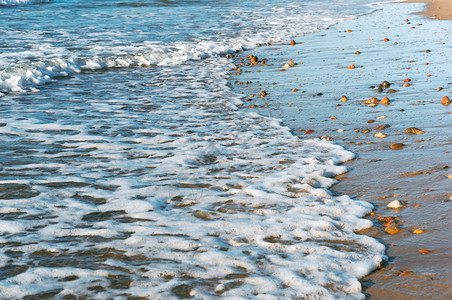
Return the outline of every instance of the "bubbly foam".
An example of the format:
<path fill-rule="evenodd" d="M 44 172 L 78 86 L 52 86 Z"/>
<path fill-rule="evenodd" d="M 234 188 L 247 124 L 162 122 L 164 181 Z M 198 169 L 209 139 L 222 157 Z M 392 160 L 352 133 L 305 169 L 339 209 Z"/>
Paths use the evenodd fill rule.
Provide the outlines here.
<path fill-rule="evenodd" d="M 218 55 L 263 41 L 286 38 L 289 32 L 306 32 L 333 21 L 315 9 L 309 18 L 300 13 L 294 21 L 294 12 L 307 9 L 284 3 L 279 6 L 267 6 L 257 9 L 235 9 L 237 15 L 224 15 L 234 34 L 220 35 L 212 37 L 160 42 L 141 40 L 125 43 L 115 31 L 89 32 L 89 38 L 82 34 L 73 40 L 69 31 L 41 32 L 33 30 L 7 33 L 20 35 L 33 50 L 6 51 L 1 54 L 0 86 L 3 91 L 0 130 L 0 145 L 4 155 L 0 167 L 0 274 L 0 298 L 89 297 L 102 299 L 140 297 L 161 299 L 192 297 L 202 299 L 223 298 L 227 299 L 248 298 L 277 299 L 284 298 L 363 298 L 359 279 L 378 266 L 384 257 L 384 246 L 373 239 L 355 232 L 373 225 L 362 217 L 373 209 L 369 203 L 334 195 L 328 190 L 336 181 L 333 177 L 347 171 L 341 163 L 353 158 L 353 154 L 336 145 L 320 140 L 300 140 L 277 120 L 241 110 L 236 106 L 241 100 L 226 87 L 226 72 L 233 67 L 230 61 Z M 38 93 L 9 93 L 28 90 L 79 73 L 85 73 L 61 84 L 52 85 Z"/>
<path fill-rule="evenodd" d="M 134 83 L 123 97 L 118 94 L 110 98 L 93 97 L 83 103 L 70 96 L 61 108 L 44 102 L 22 107 L 3 121 L 7 124 L 0 129 L 8 158 L 19 155 L 13 145 L 25 140 L 36 149 L 33 160 L 13 164 L 5 161 L 2 170 L 2 190 L 8 199 L 0 200 L 3 216 L 16 219 L 1 221 L 3 244 L 0 259 L 3 269 L 11 263 L 10 256 L 15 255 L 14 264 L 19 273 L 0 281 L 0 297 L 35 295 L 53 289 L 59 295 L 85 295 L 90 290 L 96 290 L 98 297 L 108 298 L 131 295 L 152 298 L 194 297 L 204 299 L 215 297 L 247 298 L 253 295 L 259 298 L 303 297 L 333 299 L 339 297 L 363 298 L 358 279 L 377 267 L 383 258 L 384 247 L 375 240 L 353 232 L 373 226 L 371 222 L 360 218 L 372 210 L 370 203 L 352 200 L 347 196 L 334 196 L 327 189 L 337 181 L 332 177 L 347 171 L 339 163 L 352 159 L 353 154 L 336 145 L 320 140 L 299 140 L 276 120 L 237 110 L 237 99 L 225 87 L 222 70 L 227 60 L 213 58 L 185 68 L 182 74 L 179 67 L 163 67 L 158 74 L 135 70 L 119 77 L 130 76 Z M 112 82 L 98 83 L 99 94 L 115 86 L 115 75 L 105 74 Z M 49 117 L 22 118 L 40 112 Z M 160 97 L 130 97 L 145 93 Z M 77 105 L 77 110 L 67 110 L 73 103 Z M 15 196 L 14 190 L 21 190 L 21 196 Z M 6 102 L 14 107 L 19 104 Z"/>

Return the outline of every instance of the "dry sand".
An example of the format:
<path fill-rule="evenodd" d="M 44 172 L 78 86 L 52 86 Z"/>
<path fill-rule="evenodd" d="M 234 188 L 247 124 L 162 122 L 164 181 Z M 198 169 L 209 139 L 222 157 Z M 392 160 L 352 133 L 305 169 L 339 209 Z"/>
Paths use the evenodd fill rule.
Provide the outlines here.
<path fill-rule="evenodd" d="M 261 59 L 268 58 L 267 66 L 242 66 L 243 74 L 234 77 L 234 88 L 244 94 L 244 109 L 280 119 L 302 139 L 326 137 L 356 153 L 358 158 L 346 164 L 351 171 L 341 177 L 333 192 L 350 196 L 373 203 L 376 208 L 373 215 L 369 216 L 376 226 L 365 233 L 378 239 L 387 246 L 388 261 L 382 268 L 362 279 L 363 289 L 370 299 L 452 299 L 452 192 L 450 188 L 452 181 L 451 105 L 442 105 L 441 100 L 445 95 L 452 99 L 452 52 L 452 27 L 449 21 L 434 21 L 414 13 L 425 9 L 423 4 L 396 3 L 381 5 L 382 9 L 354 20 L 339 23 L 331 28 L 296 39 L 298 45 L 274 45 L 261 47 L 242 56 L 243 62 L 250 61 L 245 55 L 256 55 Z M 381 99 L 386 96 L 391 100 L 390 106 L 379 104 L 373 107 L 363 104 L 364 100 L 374 97 Z M 392 235 L 385 232 L 385 222 L 391 217 L 402 231 Z M 406 201 L 406 207 L 396 210 L 385 208 L 394 199 Z M 389 87 L 379 91 L 377 86 L 385 80 L 389 81 L 395 93 L 389 93 Z M 423 131 L 419 134 L 405 134 L 404 129 L 416 127 Z M 268 96 L 261 98 L 251 98 L 247 95 L 256 94 L 265 89 Z M 390 144 L 403 143 L 401 150 L 392 150 Z M 284 68 L 291 60 L 296 64 L 292 67 Z M 345 94 L 349 100 L 344 102 L 338 100 Z M 382 138 L 376 137 L 378 133 L 384 134 Z M 429 250 L 426 255 L 419 250 Z"/>
<path fill-rule="evenodd" d="M 439 20 L 452 20 L 452 0 L 408 0 L 407 3 L 427 3 L 427 9 L 423 12 L 420 13 L 423 14 L 432 18 Z"/>

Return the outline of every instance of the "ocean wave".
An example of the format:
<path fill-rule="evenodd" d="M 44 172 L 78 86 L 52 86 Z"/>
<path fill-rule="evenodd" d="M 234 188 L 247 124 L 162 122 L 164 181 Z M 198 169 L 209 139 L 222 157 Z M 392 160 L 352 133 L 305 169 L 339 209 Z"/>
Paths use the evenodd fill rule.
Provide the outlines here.
<path fill-rule="evenodd" d="M 47 3 L 52 1 L 50 0 L 0 0 L 0 6 L 10 6 L 23 5 L 34 4 Z"/>
<path fill-rule="evenodd" d="M 187 42 L 178 42 L 167 45 L 150 45 L 138 47 L 131 51 L 120 51 L 115 54 L 107 50 L 104 54 L 100 53 L 92 57 L 68 58 L 56 58 L 43 62 L 33 62 L 25 63 L 0 71 L 0 92 L 21 92 L 32 89 L 40 85 L 54 81 L 59 77 L 65 77 L 86 71 L 90 71 L 113 68 L 142 67 L 172 65 L 178 65 L 191 60 L 197 60 L 231 52 L 242 48 L 238 45 L 222 45 L 218 43 L 210 42 L 191 43 Z"/>

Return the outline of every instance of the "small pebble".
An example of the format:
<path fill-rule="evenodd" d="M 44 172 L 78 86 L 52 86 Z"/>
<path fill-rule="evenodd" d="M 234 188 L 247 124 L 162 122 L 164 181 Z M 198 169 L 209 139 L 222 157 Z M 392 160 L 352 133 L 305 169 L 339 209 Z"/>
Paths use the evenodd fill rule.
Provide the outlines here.
<path fill-rule="evenodd" d="M 383 133 L 379 132 L 374 135 L 374 136 L 378 138 L 383 138 L 387 137 L 387 135 Z"/>
<path fill-rule="evenodd" d="M 415 127 L 411 127 L 406 129 L 405 128 L 404 133 L 411 134 L 420 134 L 424 133 L 423 131 Z"/>
<path fill-rule="evenodd" d="M 450 101 L 449 97 L 446 96 L 442 98 L 441 103 L 442 104 L 446 106 L 450 105 L 451 103 L 451 99 Z"/>
<path fill-rule="evenodd" d="M 346 96 L 342 96 L 340 99 L 340 101 L 344 102 L 348 101 L 348 98 Z"/>
<path fill-rule="evenodd" d="M 379 98 L 373 97 L 369 99 L 364 101 L 365 104 L 378 104 L 379 100 L 377 99 Z"/>
<path fill-rule="evenodd" d="M 400 200 L 395 200 L 391 202 L 386 206 L 389 208 L 396 209 L 403 208 L 405 206 L 405 202 L 404 202 Z"/>
<path fill-rule="evenodd" d="M 404 145 L 403 143 L 397 143 L 390 145 L 390 148 L 394 150 L 398 150 L 403 149 Z"/>
<path fill-rule="evenodd" d="M 384 105 L 389 105 L 391 102 L 388 97 L 385 97 L 379 102 Z"/>
<path fill-rule="evenodd" d="M 392 235 L 393 234 L 395 234 L 401 231 L 401 230 L 396 224 L 392 224 L 390 225 L 385 228 L 385 232 Z"/>

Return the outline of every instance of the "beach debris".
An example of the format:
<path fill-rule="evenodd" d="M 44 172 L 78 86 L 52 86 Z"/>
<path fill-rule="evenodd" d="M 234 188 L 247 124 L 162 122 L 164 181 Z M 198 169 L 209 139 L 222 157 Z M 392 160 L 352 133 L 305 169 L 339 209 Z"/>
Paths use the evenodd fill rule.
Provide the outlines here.
<path fill-rule="evenodd" d="M 295 44 L 296 46 L 296 42 L 293 40 L 291 40 L 290 45 L 294 46 Z"/>
<path fill-rule="evenodd" d="M 385 228 L 385 232 L 392 235 L 393 234 L 395 234 L 401 231 L 401 229 L 394 223 L 392 223 Z"/>
<path fill-rule="evenodd" d="M 395 144 L 391 144 L 390 147 L 391 149 L 396 150 L 400 150 L 404 148 L 402 147 L 406 146 L 402 143 L 393 143 Z"/>
<path fill-rule="evenodd" d="M 374 97 L 373 97 L 369 99 L 364 101 L 364 104 L 371 105 L 375 105 L 379 103 L 379 102 L 378 98 Z"/>
<path fill-rule="evenodd" d="M 260 97 L 263 98 L 266 96 L 267 96 L 267 92 L 265 91 L 261 91 L 259 94 Z"/>
<path fill-rule="evenodd" d="M 425 249 L 421 249 L 423 250 L 419 250 L 419 253 L 424 254 L 428 254 L 432 251 Z"/>
<path fill-rule="evenodd" d="M 415 127 L 410 127 L 406 129 L 405 128 L 404 133 L 409 134 L 421 134 L 425 132 Z"/>
<path fill-rule="evenodd" d="M 348 98 L 346 96 L 342 96 L 340 99 L 340 101 L 344 102 L 348 101 Z"/>
<path fill-rule="evenodd" d="M 349 65 L 348 68 L 349 69 L 355 69 L 355 65 L 351 64 L 353 65 Z"/>
<path fill-rule="evenodd" d="M 292 67 L 287 63 L 285 65 L 284 63 L 284 68 L 288 69 L 288 68 Z"/>
<path fill-rule="evenodd" d="M 395 200 L 391 202 L 387 205 L 387 208 L 396 209 L 402 208 L 405 207 L 406 203 L 404 201 L 400 200 Z"/>
<path fill-rule="evenodd" d="M 424 230 L 420 229 L 417 229 L 412 232 L 415 234 L 420 234 L 424 233 Z"/>
<path fill-rule="evenodd" d="M 389 98 L 387 97 L 385 97 L 379 102 L 384 105 L 389 105 L 391 102 Z"/>
<path fill-rule="evenodd" d="M 379 132 L 374 135 L 374 136 L 378 138 L 383 138 L 387 137 L 387 135 L 381 132 Z"/>
<path fill-rule="evenodd" d="M 385 116 L 380 116 L 376 118 L 376 119 L 380 120 L 388 118 Z"/>
<path fill-rule="evenodd" d="M 450 97 L 444 96 L 441 101 L 441 104 L 447 106 L 451 104 L 451 100 L 448 98 Z"/>
<path fill-rule="evenodd" d="M 314 133 L 314 130 L 306 130 L 304 134 L 310 134 Z"/>

